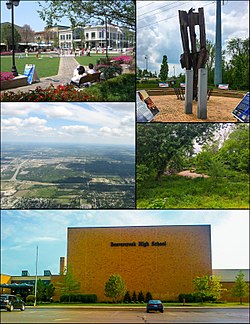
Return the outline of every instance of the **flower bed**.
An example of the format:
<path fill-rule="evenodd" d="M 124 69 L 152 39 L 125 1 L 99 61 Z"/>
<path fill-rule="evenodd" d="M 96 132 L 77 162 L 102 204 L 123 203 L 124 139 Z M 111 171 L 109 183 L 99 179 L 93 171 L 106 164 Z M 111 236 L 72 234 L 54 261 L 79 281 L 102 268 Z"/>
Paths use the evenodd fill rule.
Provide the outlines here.
<path fill-rule="evenodd" d="M 52 84 L 48 87 L 43 89 L 40 87 L 36 87 L 36 89 L 25 92 L 23 91 L 19 91 L 16 93 L 8 91 L 1 93 L 1 101 L 7 102 L 12 101 L 30 101 L 37 102 L 42 101 L 40 102 L 49 101 L 94 101 L 93 96 L 87 94 L 83 91 L 77 91 L 73 85 L 60 85 L 55 88 Z"/>
<path fill-rule="evenodd" d="M 10 80 L 15 78 L 15 77 L 12 72 L 0 72 L 0 81 Z"/>
<path fill-rule="evenodd" d="M 127 64 L 131 63 L 133 58 L 130 56 L 126 55 L 122 55 L 117 57 L 112 57 L 112 61 L 116 61 L 120 63 L 121 64 Z"/>

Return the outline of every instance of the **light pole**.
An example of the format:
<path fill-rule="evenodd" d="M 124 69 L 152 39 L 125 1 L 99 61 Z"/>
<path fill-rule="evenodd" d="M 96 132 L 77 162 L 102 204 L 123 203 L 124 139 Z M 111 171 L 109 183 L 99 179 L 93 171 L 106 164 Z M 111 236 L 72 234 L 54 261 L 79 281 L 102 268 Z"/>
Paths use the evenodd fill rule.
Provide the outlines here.
<path fill-rule="evenodd" d="M 11 13 L 12 21 L 11 23 L 12 27 L 12 68 L 11 72 L 12 72 L 14 76 L 18 76 L 18 72 L 16 67 L 15 64 L 15 48 L 14 31 L 14 6 L 18 6 L 20 1 L 21 0 L 8 0 L 6 3 L 7 9 L 11 9 Z"/>

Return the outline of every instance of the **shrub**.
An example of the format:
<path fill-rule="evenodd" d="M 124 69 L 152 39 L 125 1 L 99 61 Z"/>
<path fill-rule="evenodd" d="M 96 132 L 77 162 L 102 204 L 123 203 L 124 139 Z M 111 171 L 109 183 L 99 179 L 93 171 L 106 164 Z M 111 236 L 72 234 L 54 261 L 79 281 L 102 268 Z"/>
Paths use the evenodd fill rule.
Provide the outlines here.
<path fill-rule="evenodd" d="M 130 56 L 126 55 L 122 55 L 117 57 L 112 57 L 112 61 L 117 61 L 121 64 L 128 64 L 132 62 L 133 58 Z"/>
<path fill-rule="evenodd" d="M 126 303 L 130 303 L 131 301 L 131 299 L 129 291 L 127 291 L 124 296 L 123 302 L 124 301 Z"/>
<path fill-rule="evenodd" d="M 134 290 L 131 300 L 132 299 L 133 302 L 137 302 L 137 298 L 136 293 Z"/>
<path fill-rule="evenodd" d="M 153 299 L 152 294 L 149 292 L 147 292 L 146 295 L 146 302 L 148 302 L 148 301 Z"/>
<path fill-rule="evenodd" d="M 184 298 L 185 300 L 185 302 L 190 303 L 195 302 L 195 297 L 194 295 L 190 293 L 191 294 L 179 294 L 178 299 L 179 302 L 183 302 Z"/>
<path fill-rule="evenodd" d="M 85 90 L 86 94 L 93 97 L 98 101 L 135 101 L 135 76 L 132 74 L 124 74 L 117 77 L 108 80 L 104 82 L 101 82 Z"/>
<path fill-rule="evenodd" d="M 96 69 L 104 74 L 103 75 L 103 76 L 105 80 L 112 78 L 122 73 L 122 68 L 119 64 L 115 63 L 111 65 L 106 64 L 105 66 L 104 64 L 96 65 Z"/>
<path fill-rule="evenodd" d="M 12 72 L 0 72 L 0 80 L 2 81 L 11 80 L 15 78 L 15 77 Z"/>
<path fill-rule="evenodd" d="M 35 299 L 35 295 L 28 295 L 26 298 L 26 302 L 28 303 L 29 302 L 34 303 Z"/>
<path fill-rule="evenodd" d="M 140 302 L 144 302 L 144 296 L 142 291 L 140 291 L 138 295 L 138 301 Z"/>
<path fill-rule="evenodd" d="M 97 301 L 97 296 L 94 294 L 72 294 L 70 295 L 67 294 L 60 296 L 60 302 L 62 303 L 69 302 L 69 296 L 70 298 L 70 303 L 96 303 Z"/>
<path fill-rule="evenodd" d="M 87 95 L 85 92 L 76 90 L 73 85 L 60 85 L 55 88 L 52 84 L 46 88 L 36 87 L 35 90 L 31 90 L 26 92 L 22 91 L 18 91 L 17 93 L 10 91 L 6 91 L 1 94 L 1 101 L 26 101 L 24 102 L 30 101 L 34 102 L 55 101 L 88 101 L 96 98 L 90 98 L 90 95 Z"/>

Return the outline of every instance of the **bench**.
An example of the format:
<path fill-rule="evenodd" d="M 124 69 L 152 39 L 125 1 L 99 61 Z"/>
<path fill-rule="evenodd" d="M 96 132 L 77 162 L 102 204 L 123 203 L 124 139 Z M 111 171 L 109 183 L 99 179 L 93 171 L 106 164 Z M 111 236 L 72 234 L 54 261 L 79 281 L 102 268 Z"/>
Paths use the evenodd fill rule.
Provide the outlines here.
<path fill-rule="evenodd" d="M 84 87 L 84 84 L 89 82 L 92 83 L 96 82 L 100 82 L 100 78 L 101 72 L 97 72 L 92 74 L 87 74 L 87 75 L 82 77 L 80 80 L 79 85 L 78 87 L 81 88 L 79 87 Z"/>
<path fill-rule="evenodd" d="M 185 88 L 174 88 L 175 95 L 177 96 L 177 99 L 184 100 L 185 98 Z"/>

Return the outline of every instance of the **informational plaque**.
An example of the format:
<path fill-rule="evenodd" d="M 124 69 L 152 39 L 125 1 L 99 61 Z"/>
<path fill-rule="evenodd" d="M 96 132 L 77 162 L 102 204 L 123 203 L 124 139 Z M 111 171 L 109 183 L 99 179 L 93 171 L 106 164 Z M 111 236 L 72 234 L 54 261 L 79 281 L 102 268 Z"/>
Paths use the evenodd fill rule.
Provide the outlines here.
<path fill-rule="evenodd" d="M 243 98 L 241 101 L 233 111 L 232 113 L 239 121 L 249 123 L 249 91 Z"/>
<path fill-rule="evenodd" d="M 167 82 L 160 82 L 159 85 L 159 87 L 169 87 L 169 83 Z"/>
<path fill-rule="evenodd" d="M 24 76 L 27 76 L 27 80 L 28 84 L 31 84 L 35 82 L 39 82 L 40 80 L 37 73 L 36 68 L 34 64 L 26 64 L 25 67 L 24 72 Z"/>
<path fill-rule="evenodd" d="M 148 122 L 152 120 L 159 112 L 159 110 L 153 102 L 145 90 L 139 90 L 141 91 L 137 91 L 136 97 L 137 117 L 137 122 Z"/>

